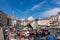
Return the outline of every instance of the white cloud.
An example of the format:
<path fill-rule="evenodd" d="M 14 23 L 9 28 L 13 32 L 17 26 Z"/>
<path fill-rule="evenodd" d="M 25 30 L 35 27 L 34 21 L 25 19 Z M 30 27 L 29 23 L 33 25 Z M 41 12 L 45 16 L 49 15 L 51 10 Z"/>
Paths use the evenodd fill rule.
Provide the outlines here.
<path fill-rule="evenodd" d="M 53 0 L 54 3 L 60 5 L 60 0 Z"/>
<path fill-rule="evenodd" d="M 41 17 L 38 18 L 41 19 Z"/>
<path fill-rule="evenodd" d="M 16 9 L 17 12 L 22 13 L 24 12 L 19 9 Z"/>
<path fill-rule="evenodd" d="M 39 8 L 45 3 L 46 3 L 46 0 L 43 1 L 39 3 L 40 4 L 35 5 L 30 9 L 24 10 L 26 11 L 22 12 L 26 14 L 31 11 Z"/>
<path fill-rule="evenodd" d="M 51 16 L 52 15 L 57 15 L 57 14 L 60 10 L 60 8 L 56 8 L 43 12 L 42 16 L 47 17 Z"/>
<path fill-rule="evenodd" d="M 30 21 L 34 20 L 33 16 L 29 16 L 31 17 L 28 17 L 29 22 Z"/>
<path fill-rule="evenodd" d="M 23 12 L 25 14 L 26 14 L 31 10 L 28 9 Z"/>
<path fill-rule="evenodd" d="M 22 20 L 26 20 L 24 19 L 19 19 Z"/>
<path fill-rule="evenodd" d="M 35 5 L 30 9 L 33 10 L 34 10 L 40 7 L 45 3 L 46 3 L 46 0 L 43 1 L 39 3 L 40 4 Z"/>
<path fill-rule="evenodd" d="M 39 3 L 40 4 L 35 5 L 30 9 L 28 9 L 23 12 L 20 13 L 23 13 L 25 15 L 27 15 L 27 13 L 31 12 L 31 11 L 39 8 L 47 1 L 45 0 Z M 19 9 L 18 11 L 20 11 Z"/>

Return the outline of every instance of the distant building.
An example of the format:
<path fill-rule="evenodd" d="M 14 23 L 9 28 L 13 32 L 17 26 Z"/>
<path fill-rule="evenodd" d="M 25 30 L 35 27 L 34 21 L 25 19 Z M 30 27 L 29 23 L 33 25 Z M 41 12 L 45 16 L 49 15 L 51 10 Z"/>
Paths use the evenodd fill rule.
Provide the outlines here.
<path fill-rule="evenodd" d="M 21 25 L 26 26 L 29 22 L 29 20 L 21 20 Z"/>
<path fill-rule="evenodd" d="M 52 16 L 49 18 L 50 22 L 50 24 L 54 26 L 58 26 L 58 15 L 53 15 L 55 16 Z"/>
<path fill-rule="evenodd" d="M 60 28 L 60 12 L 58 12 L 58 24 Z"/>
<path fill-rule="evenodd" d="M 10 26 L 12 25 L 12 20 L 10 16 L 7 16 L 7 25 L 11 25 Z"/>
<path fill-rule="evenodd" d="M 36 30 L 37 25 L 36 22 L 37 24 L 36 20 L 32 20 L 30 23 L 34 30 L 35 28 Z"/>
<path fill-rule="evenodd" d="M 0 26 L 3 25 L 7 25 L 7 14 L 6 14 L 2 11 L 0 9 Z"/>
<path fill-rule="evenodd" d="M 41 19 L 36 19 L 31 21 L 30 23 L 33 28 L 34 29 L 35 29 L 41 26 L 42 28 L 42 26 L 46 26 L 50 25 L 49 19 L 48 18 L 45 18 Z"/>
<path fill-rule="evenodd" d="M 21 20 L 17 19 L 18 18 L 13 18 L 13 22 L 12 19 L 10 16 L 7 16 L 7 25 L 9 25 L 13 26 L 11 25 L 16 26 L 20 26 L 21 24 Z"/>
<path fill-rule="evenodd" d="M 49 18 L 42 18 L 44 19 L 39 19 L 38 21 L 38 25 L 42 26 L 46 26 L 50 25 Z"/>
<path fill-rule="evenodd" d="M 17 23 L 17 21 L 14 17 L 12 22 L 12 18 L 8 16 L 7 17 L 7 25 L 12 26 L 14 27 Z"/>
<path fill-rule="evenodd" d="M 16 24 L 17 26 L 21 26 L 21 20 L 17 19 L 16 20 Z"/>
<path fill-rule="evenodd" d="M 13 27 L 16 26 L 17 22 L 17 20 L 15 19 L 13 19 L 12 24 Z"/>

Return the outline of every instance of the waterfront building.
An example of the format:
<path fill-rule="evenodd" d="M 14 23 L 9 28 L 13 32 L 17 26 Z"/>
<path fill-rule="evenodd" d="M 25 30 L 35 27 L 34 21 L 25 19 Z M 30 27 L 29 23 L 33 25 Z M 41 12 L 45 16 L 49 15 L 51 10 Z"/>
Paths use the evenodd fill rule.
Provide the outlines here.
<path fill-rule="evenodd" d="M 2 11 L 0 9 L 0 26 L 7 25 L 7 14 L 6 14 Z"/>

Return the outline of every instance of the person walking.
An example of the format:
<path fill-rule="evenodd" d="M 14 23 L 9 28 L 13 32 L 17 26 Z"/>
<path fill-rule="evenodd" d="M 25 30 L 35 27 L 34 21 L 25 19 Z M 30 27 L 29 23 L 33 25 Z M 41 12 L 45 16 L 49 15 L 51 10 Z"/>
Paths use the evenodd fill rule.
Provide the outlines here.
<path fill-rule="evenodd" d="M 36 39 L 34 40 L 40 40 L 40 37 L 38 33 L 36 33 Z"/>
<path fill-rule="evenodd" d="M 8 32 L 5 32 L 5 40 L 8 40 L 9 39 L 8 34 L 9 36 Z"/>
<path fill-rule="evenodd" d="M 46 37 L 46 40 L 55 40 L 55 38 L 49 34 L 51 33 L 49 31 Z"/>

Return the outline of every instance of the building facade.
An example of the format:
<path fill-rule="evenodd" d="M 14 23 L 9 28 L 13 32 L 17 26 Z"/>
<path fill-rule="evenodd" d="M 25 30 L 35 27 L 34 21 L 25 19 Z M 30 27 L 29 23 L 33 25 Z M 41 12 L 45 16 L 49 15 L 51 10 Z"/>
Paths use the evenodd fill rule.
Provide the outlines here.
<path fill-rule="evenodd" d="M 36 30 L 37 25 L 36 22 L 37 24 L 36 20 L 32 20 L 30 23 L 34 30 L 35 28 Z"/>
<path fill-rule="evenodd" d="M 60 28 L 60 12 L 58 12 L 58 25 Z"/>
<path fill-rule="evenodd" d="M 0 10 L 0 26 L 3 25 L 7 25 L 7 14 L 6 14 Z"/>
<path fill-rule="evenodd" d="M 16 19 L 16 26 L 21 26 L 21 20 L 20 19 Z"/>
<path fill-rule="evenodd" d="M 21 20 L 21 25 L 26 26 L 29 22 L 29 20 Z"/>
<path fill-rule="evenodd" d="M 52 16 L 49 18 L 50 22 L 50 24 L 54 26 L 58 26 L 58 15 L 53 15 L 55 16 Z"/>
<path fill-rule="evenodd" d="M 50 24 L 49 20 L 50 22 L 49 18 L 42 18 L 44 19 L 39 19 L 38 21 L 38 25 L 43 26 L 51 25 Z"/>
<path fill-rule="evenodd" d="M 12 20 L 10 16 L 7 16 L 7 25 L 11 25 L 10 26 L 12 25 Z"/>

